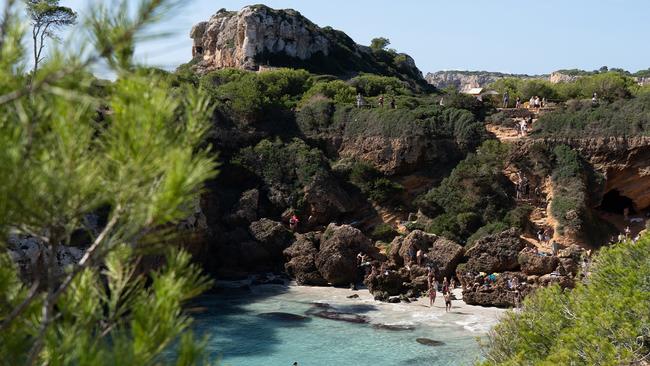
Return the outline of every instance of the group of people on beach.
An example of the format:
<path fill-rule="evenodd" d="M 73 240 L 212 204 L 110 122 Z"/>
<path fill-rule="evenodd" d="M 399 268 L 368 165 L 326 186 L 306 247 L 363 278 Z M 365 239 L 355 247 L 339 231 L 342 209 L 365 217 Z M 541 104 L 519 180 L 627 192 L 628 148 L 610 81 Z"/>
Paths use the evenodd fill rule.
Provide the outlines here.
<path fill-rule="evenodd" d="M 429 267 L 427 276 L 428 282 L 428 290 L 430 307 L 433 307 L 436 297 L 437 291 L 439 287 L 439 284 L 435 277 L 434 271 L 432 267 Z M 451 290 L 455 288 L 456 284 L 454 278 L 451 279 L 451 283 L 445 276 L 442 285 L 442 292 L 445 303 L 446 312 L 450 311 L 452 307 L 451 300 Z"/>

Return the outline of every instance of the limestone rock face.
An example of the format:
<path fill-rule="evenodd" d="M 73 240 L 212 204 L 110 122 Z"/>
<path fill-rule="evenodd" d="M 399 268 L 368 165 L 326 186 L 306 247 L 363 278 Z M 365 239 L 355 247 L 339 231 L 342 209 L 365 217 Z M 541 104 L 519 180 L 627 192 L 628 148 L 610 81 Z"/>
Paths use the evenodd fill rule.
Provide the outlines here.
<path fill-rule="evenodd" d="M 257 70 L 259 66 L 259 56 L 266 53 L 281 54 L 291 58 L 306 60 L 318 53 L 328 56 L 330 52 L 330 42 L 319 30 L 317 26 L 293 10 L 277 11 L 264 6 L 247 6 L 237 13 L 221 10 L 207 21 L 199 23 L 192 28 L 190 35 L 193 40 L 193 57 L 200 57 L 203 63 L 210 68 L 239 68 L 251 70 Z"/>
<path fill-rule="evenodd" d="M 196 70 L 202 73 L 217 69 L 232 68 L 259 71 L 272 67 L 284 67 L 303 68 L 314 72 L 338 75 L 353 75 L 359 72 L 366 72 L 384 75 L 396 76 L 414 86 L 430 89 L 412 58 L 404 53 L 392 56 L 388 63 L 385 53 L 374 53 L 369 47 L 358 45 L 344 33 L 328 27 L 321 28 L 293 9 L 278 10 L 262 5 L 245 6 L 238 12 L 220 10 L 207 21 L 198 23 L 192 29 L 189 36 L 193 39 L 192 56 L 197 62 L 195 66 Z"/>
<path fill-rule="evenodd" d="M 427 73 L 425 79 L 431 84 L 440 89 L 452 87 L 462 92 L 474 88 L 484 87 L 502 78 L 511 77 L 525 79 L 537 78 L 535 76 L 511 74 L 507 74 L 495 72 L 481 72 L 459 71 L 439 71 L 434 73 Z"/>
<path fill-rule="evenodd" d="M 344 286 L 356 281 L 358 274 L 358 269 L 356 261 L 356 255 L 360 252 L 365 253 L 373 259 L 379 259 L 380 255 L 378 250 L 369 239 L 361 231 L 348 225 L 344 225 L 338 226 L 334 224 L 330 224 L 322 235 L 321 240 L 320 250 L 316 259 L 316 266 L 323 277 L 331 284 L 335 286 Z"/>
<path fill-rule="evenodd" d="M 519 268 L 518 256 L 520 251 L 525 247 L 524 241 L 520 238 L 519 233 L 516 229 L 511 229 L 506 231 L 479 239 L 471 248 L 466 251 L 466 255 L 469 259 L 465 267 L 466 270 L 472 272 L 484 272 L 489 273 L 516 270 Z"/>

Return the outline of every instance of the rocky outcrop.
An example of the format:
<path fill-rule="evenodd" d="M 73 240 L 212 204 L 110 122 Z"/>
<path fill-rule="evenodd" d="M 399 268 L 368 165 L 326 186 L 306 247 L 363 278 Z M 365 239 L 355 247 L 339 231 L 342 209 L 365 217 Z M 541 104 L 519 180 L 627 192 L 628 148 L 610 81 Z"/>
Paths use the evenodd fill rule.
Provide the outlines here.
<path fill-rule="evenodd" d="M 437 236 L 433 234 L 428 234 L 421 230 L 415 230 L 404 237 L 396 237 L 391 244 L 391 248 L 390 257 L 392 261 L 400 267 L 409 261 L 409 251 L 411 247 L 415 253 L 419 250 L 426 252 L 432 247 L 433 243 L 437 240 Z"/>
<path fill-rule="evenodd" d="M 444 238 L 438 238 L 434 243 L 427 254 L 427 263 L 431 265 L 434 270 L 434 274 L 437 278 L 441 279 L 445 277 L 449 279 L 453 277 L 457 267 L 464 255 L 464 248 L 459 244 Z"/>
<path fill-rule="evenodd" d="M 554 272 L 560 262 L 556 256 L 541 255 L 531 251 L 524 251 L 519 252 L 518 261 L 522 272 L 528 275 L 545 275 Z"/>
<path fill-rule="evenodd" d="M 316 266 L 316 259 L 319 249 L 320 233 L 309 233 L 304 235 L 298 234 L 295 242 L 289 248 L 285 249 L 284 254 L 288 261 L 285 265 L 288 274 L 294 278 L 299 285 L 326 286 L 327 282 L 319 272 Z"/>
<path fill-rule="evenodd" d="M 534 76 L 515 74 L 508 74 L 495 72 L 477 71 L 440 71 L 433 73 L 427 73 L 425 78 L 427 82 L 433 85 L 437 88 L 444 89 L 442 88 L 452 87 L 462 92 L 474 88 L 484 87 L 502 78 L 514 78 L 527 79 L 540 78 L 540 76 Z"/>
<path fill-rule="evenodd" d="M 415 130 L 411 135 L 400 137 L 393 137 L 377 135 L 349 136 L 342 139 L 339 149 L 340 156 L 365 161 L 370 163 L 383 173 L 388 175 L 403 174 L 413 171 L 427 163 L 436 162 L 449 162 L 462 159 L 463 153 L 456 142 L 452 139 L 436 138 L 426 134 L 419 135 Z"/>
<path fill-rule="evenodd" d="M 364 253 L 374 259 L 381 259 L 378 249 L 373 244 L 361 231 L 348 225 L 344 225 L 338 226 L 334 224 L 330 224 L 322 235 L 321 239 L 320 250 L 316 258 L 316 266 L 323 277 L 331 284 L 335 286 L 344 286 L 357 281 L 359 272 L 356 260 L 356 256 L 360 252 Z"/>
<path fill-rule="evenodd" d="M 519 231 L 515 229 L 511 229 L 506 231 L 479 239 L 472 247 L 467 250 L 465 255 L 468 259 L 464 270 L 477 273 L 482 272 L 489 273 L 516 270 L 519 268 L 518 256 L 520 251 L 525 247 L 524 241 L 520 237 Z"/>
<path fill-rule="evenodd" d="M 319 53 L 326 57 L 330 54 L 332 47 L 331 42 L 319 30 L 317 26 L 293 10 L 274 10 L 264 6 L 246 6 L 239 12 L 230 12 L 223 9 L 218 12 L 206 22 L 199 23 L 192 28 L 190 36 L 193 40 L 193 57 L 199 57 L 206 66 L 212 68 L 241 68 L 251 70 L 257 70 L 260 65 L 260 57 L 266 53 L 282 54 L 291 58 L 296 58 L 304 61 Z"/>
<path fill-rule="evenodd" d="M 252 236 L 268 253 L 271 259 L 275 261 L 281 261 L 283 251 L 293 243 L 294 235 L 281 223 L 264 218 L 250 224 L 249 231 Z"/>
<path fill-rule="evenodd" d="M 313 72 L 340 75 L 347 75 L 366 72 L 399 77 L 413 85 L 426 87 L 426 83 L 412 58 L 404 54 L 393 55 L 384 51 L 376 52 L 367 47 L 358 45 L 344 33 L 328 27 L 321 28 L 293 9 L 277 10 L 263 5 L 244 6 L 239 12 L 220 10 L 207 21 L 196 24 L 189 33 L 193 41 L 192 54 L 198 62 L 195 67 L 200 72 L 224 68 L 237 68 L 249 70 L 261 70 L 269 66 L 304 68 Z"/>
<path fill-rule="evenodd" d="M 308 224 L 313 225 L 322 225 L 327 224 L 342 214 L 350 212 L 355 208 L 354 202 L 345 190 L 331 177 L 316 176 L 311 183 L 304 187 L 304 200 L 307 204 L 310 218 Z"/>

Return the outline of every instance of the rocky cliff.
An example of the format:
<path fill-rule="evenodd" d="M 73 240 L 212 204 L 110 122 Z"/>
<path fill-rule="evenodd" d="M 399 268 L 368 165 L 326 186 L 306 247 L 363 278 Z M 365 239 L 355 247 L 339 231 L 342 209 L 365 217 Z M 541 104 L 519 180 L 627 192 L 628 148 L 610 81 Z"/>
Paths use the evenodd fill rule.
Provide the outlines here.
<path fill-rule="evenodd" d="M 550 74 L 540 75 L 512 74 L 495 72 L 479 71 L 440 71 L 433 73 L 427 73 L 425 80 L 437 88 L 441 88 L 453 87 L 460 91 L 466 91 L 472 88 L 484 87 L 500 79 L 506 78 L 529 79 L 535 79 L 546 80 L 552 83 L 571 82 L 577 80 L 580 76 L 559 71 L 555 71 Z M 643 85 L 643 78 L 637 78 L 640 85 Z"/>
<path fill-rule="evenodd" d="M 190 35 L 193 41 L 192 53 L 197 64 L 195 69 L 201 72 L 225 68 L 236 68 L 250 70 L 259 70 L 268 67 L 286 67 L 303 68 L 313 72 L 346 76 L 351 76 L 360 72 L 364 72 L 397 77 L 415 86 L 426 87 L 427 85 L 413 59 L 409 55 L 381 50 L 374 50 L 357 44 L 343 32 L 327 27 L 321 28 L 293 9 L 277 10 L 263 5 L 246 6 L 237 12 L 221 9 L 207 21 L 196 24 L 192 29 Z"/>
<path fill-rule="evenodd" d="M 466 91 L 472 88 L 484 87 L 502 78 L 520 78 L 524 79 L 545 78 L 548 76 L 534 76 L 518 74 L 511 74 L 494 72 L 480 71 L 439 71 L 434 73 L 427 73 L 425 78 L 427 82 L 440 89 L 449 87 L 453 87 L 460 91 Z"/>

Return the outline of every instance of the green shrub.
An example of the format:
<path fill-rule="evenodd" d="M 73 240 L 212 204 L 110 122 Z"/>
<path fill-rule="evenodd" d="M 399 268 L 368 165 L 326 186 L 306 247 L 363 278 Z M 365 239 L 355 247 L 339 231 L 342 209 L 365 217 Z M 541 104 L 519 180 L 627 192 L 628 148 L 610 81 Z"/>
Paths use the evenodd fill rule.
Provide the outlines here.
<path fill-rule="evenodd" d="M 391 181 L 371 165 L 363 162 L 354 162 L 349 168 L 348 175 L 348 179 L 352 184 L 356 186 L 369 198 L 373 201 L 379 203 L 387 203 L 403 192 L 403 187 L 400 185 Z"/>
<path fill-rule="evenodd" d="M 277 109 L 286 110 L 295 107 L 305 91 L 310 88 L 310 74 L 303 70 L 281 69 L 258 73 L 233 69 L 225 69 L 210 73 L 202 77 L 200 81 L 201 88 L 208 91 L 215 100 L 219 102 L 221 108 L 237 117 L 249 122 L 256 121 L 265 117 L 267 113 Z"/>
<path fill-rule="evenodd" d="M 356 95 L 354 87 L 353 87 L 341 80 L 332 80 L 334 81 L 319 82 L 315 84 L 306 92 L 304 94 L 302 98 L 301 104 L 305 104 L 315 96 L 319 95 L 331 99 L 338 104 L 353 104 L 355 101 Z"/>
<path fill-rule="evenodd" d="M 299 208 L 303 194 L 303 188 L 314 180 L 318 176 L 330 176 L 329 166 L 321 151 L 315 148 L 311 148 L 299 139 L 294 139 L 287 144 L 279 140 L 263 140 L 254 147 L 243 148 L 233 160 L 233 163 L 241 165 L 260 177 L 267 187 L 280 191 L 288 198 L 284 204 Z"/>
<path fill-rule="evenodd" d="M 390 243 L 398 234 L 396 230 L 390 225 L 383 223 L 376 226 L 375 227 L 370 235 L 373 240 L 378 241 L 382 241 Z"/>
<path fill-rule="evenodd" d="M 365 97 L 372 97 L 384 94 L 394 95 L 409 94 L 408 84 L 394 77 L 382 76 L 370 74 L 361 74 L 351 80 L 351 85 L 360 93 Z"/>
<path fill-rule="evenodd" d="M 645 136 L 650 135 L 650 94 L 643 94 L 628 100 L 619 100 L 609 104 L 602 103 L 594 108 L 590 102 L 571 102 L 564 108 L 555 112 L 544 114 L 534 126 L 533 135 L 539 137 L 581 137 L 636 136 L 640 135 Z"/>
<path fill-rule="evenodd" d="M 495 221 L 485 225 L 480 228 L 470 236 L 467 240 L 467 246 L 471 246 L 478 240 L 484 237 L 505 231 L 511 227 L 510 225 L 501 221 Z"/>
<path fill-rule="evenodd" d="M 486 142 L 478 149 L 476 154 L 469 154 L 466 159 L 457 165 L 449 176 L 443 180 L 439 186 L 431 190 L 416 201 L 416 205 L 428 215 L 435 216 L 433 223 L 427 230 L 441 235 L 444 231 L 452 233 L 455 238 L 465 241 L 480 227 L 495 221 L 501 221 L 506 214 L 514 205 L 511 192 L 511 184 L 502 172 L 506 156 L 509 150 L 508 146 L 492 140 Z"/>
<path fill-rule="evenodd" d="M 538 290 L 526 298 L 521 312 L 508 312 L 489 334 L 487 341 L 482 343 L 485 359 L 480 365 L 630 365 L 650 354 L 648 325 L 650 320 L 650 240 L 646 235 L 636 244 L 629 242 L 602 249 L 589 268 L 591 272 L 588 282 L 579 282 L 573 291 L 562 291 L 557 285 Z"/>
<path fill-rule="evenodd" d="M 329 98 L 314 96 L 307 102 L 300 109 L 296 114 L 296 121 L 299 128 L 302 133 L 309 136 L 319 135 L 319 133 L 328 131 L 333 122 L 333 117 L 335 110 L 334 102 Z"/>

